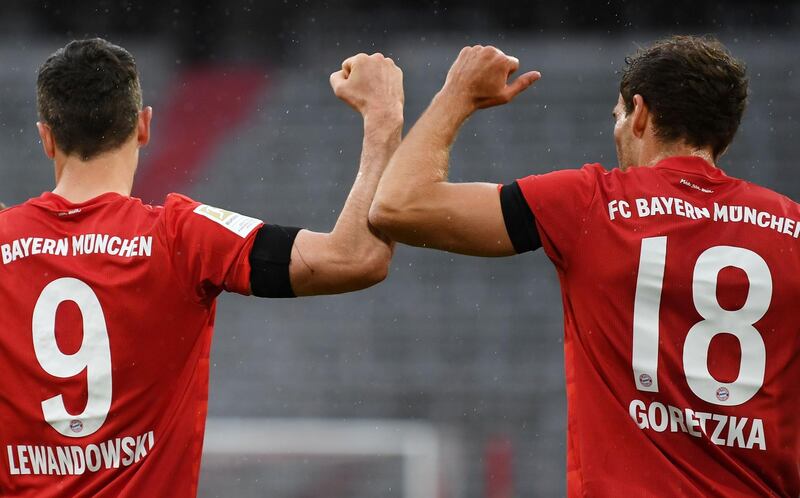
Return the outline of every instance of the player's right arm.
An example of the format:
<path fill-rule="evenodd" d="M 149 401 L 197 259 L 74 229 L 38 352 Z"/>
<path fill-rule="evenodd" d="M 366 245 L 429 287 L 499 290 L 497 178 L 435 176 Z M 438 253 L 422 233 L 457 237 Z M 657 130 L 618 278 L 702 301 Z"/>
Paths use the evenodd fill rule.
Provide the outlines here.
<path fill-rule="evenodd" d="M 368 214 L 380 177 L 401 139 L 404 101 L 401 70 L 391 60 L 379 54 L 359 54 L 344 61 L 341 70 L 332 74 L 330 80 L 335 94 L 362 114 L 364 123 L 363 146 L 358 174 L 334 228 L 328 233 L 263 223 L 259 220 L 198 203 L 182 196 L 169 196 L 166 205 L 166 222 L 167 236 L 180 279 L 197 301 L 207 301 L 223 290 L 262 297 L 289 297 L 348 292 L 368 287 L 385 279 L 393 250 L 393 243 L 373 229 L 368 222 Z"/>
<path fill-rule="evenodd" d="M 331 74 L 330 81 L 335 95 L 350 105 L 362 115 L 364 122 L 364 133 L 360 165 L 355 181 L 334 228 L 330 233 L 321 233 L 304 230 L 299 231 L 292 247 L 289 268 L 289 274 L 293 293 L 298 296 L 347 292 L 365 288 L 383 280 L 387 274 L 393 250 L 393 244 L 368 224 L 368 213 L 379 181 L 390 158 L 400 143 L 403 121 L 404 94 L 401 70 L 389 59 L 380 54 L 359 54 L 344 61 L 341 70 Z"/>

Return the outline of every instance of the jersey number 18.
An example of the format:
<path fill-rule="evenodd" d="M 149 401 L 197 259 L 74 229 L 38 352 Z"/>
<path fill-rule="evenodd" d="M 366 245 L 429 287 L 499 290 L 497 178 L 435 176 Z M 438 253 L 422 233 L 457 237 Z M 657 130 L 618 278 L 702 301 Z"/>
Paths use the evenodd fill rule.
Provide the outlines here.
<path fill-rule="evenodd" d="M 754 326 L 768 311 L 772 295 L 772 278 L 767 264 L 761 256 L 747 249 L 731 246 L 715 246 L 704 251 L 699 257 L 694 267 L 692 287 L 693 302 L 702 319 L 689 329 L 683 348 L 683 366 L 687 382 L 692 392 L 704 401 L 718 405 L 733 406 L 740 405 L 751 399 L 763 385 L 766 362 L 765 345 L 760 333 Z M 659 314 L 666 258 L 667 236 L 642 239 L 634 306 L 632 362 L 635 385 L 641 391 L 658 392 Z M 708 368 L 708 354 L 712 338 L 721 333 L 731 334 L 738 339 L 741 351 L 741 361 L 738 378 L 731 383 L 721 382 L 712 376 Z M 744 306 L 734 311 L 724 309 L 717 300 L 717 284 L 719 272 L 726 267 L 740 268 L 746 275 L 750 285 Z"/>

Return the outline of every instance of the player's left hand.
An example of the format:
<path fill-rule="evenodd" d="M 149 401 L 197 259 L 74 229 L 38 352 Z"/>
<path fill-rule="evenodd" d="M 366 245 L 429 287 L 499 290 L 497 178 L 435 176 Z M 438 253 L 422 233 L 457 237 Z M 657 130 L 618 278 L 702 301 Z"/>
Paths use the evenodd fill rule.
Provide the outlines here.
<path fill-rule="evenodd" d="M 509 56 L 493 46 L 486 46 L 476 45 L 463 48 L 450 69 L 441 92 L 449 95 L 465 106 L 469 112 L 479 109 L 508 103 L 516 96 L 542 77 L 538 71 L 527 72 L 517 77 L 514 81 L 509 83 L 510 76 L 519 69 L 519 60 L 515 57 Z"/>

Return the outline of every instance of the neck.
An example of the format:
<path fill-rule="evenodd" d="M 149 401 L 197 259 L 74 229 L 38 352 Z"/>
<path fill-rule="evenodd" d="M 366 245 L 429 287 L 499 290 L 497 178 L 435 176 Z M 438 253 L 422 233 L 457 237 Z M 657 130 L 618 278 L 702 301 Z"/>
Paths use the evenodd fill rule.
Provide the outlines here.
<path fill-rule="evenodd" d="M 694 147 L 682 143 L 680 144 L 672 144 L 668 145 L 660 144 L 656 148 L 650 149 L 646 148 L 642 152 L 640 164 L 644 166 L 652 166 L 669 157 L 684 156 L 690 156 L 702 158 L 711 165 L 715 166 L 715 157 L 710 147 Z"/>
<path fill-rule="evenodd" d="M 138 159 L 138 148 L 129 151 L 125 144 L 122 148 L 102 154 L 89 160 L 85 161 L 74 155 L 65 155 L 57 152 L 54 159 L 56 179 L 56 186 L 53 192 L 73 203 L 83 202 L 103 194 L 112 192 L 125 196 L 129 196 L 132 189 L 134 175 Z"/>

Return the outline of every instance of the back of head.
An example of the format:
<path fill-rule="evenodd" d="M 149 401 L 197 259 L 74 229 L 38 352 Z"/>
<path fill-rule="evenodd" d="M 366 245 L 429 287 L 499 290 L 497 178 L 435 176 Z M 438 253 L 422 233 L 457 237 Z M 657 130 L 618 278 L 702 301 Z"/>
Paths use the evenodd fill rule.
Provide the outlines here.
<path fill-rule="evenodd" d="M 682 141 L 691 146 L 702 147 L 710 146 L 715 157 L 721 155 L 732 141 L 740 123 L 747 101 L 748 83 L 744 64 L 733 57 L 719 41 L 711 37 L 674 36 L 655 43 L 627 59 L 620 86 L 620 92 L 628 114 L 633 110 L 633 96 L 639 93 L 653 114 L 657 137 L 667 141 Z"/>
<path fill-rule="evenodd" d="M 67 155 L 77 154 L 82 160 L 88 160 L 102 153 L 117 148 L 129 139 L 136 129 L 139 111 L 142 105 L 141 89 L 134 58 L 127 50 L 100 38 L 73 41 L 51 55 L 39 69 L 37 84 L 37 106 L 40 120 L 51 128 L 57 147 Z"/>

